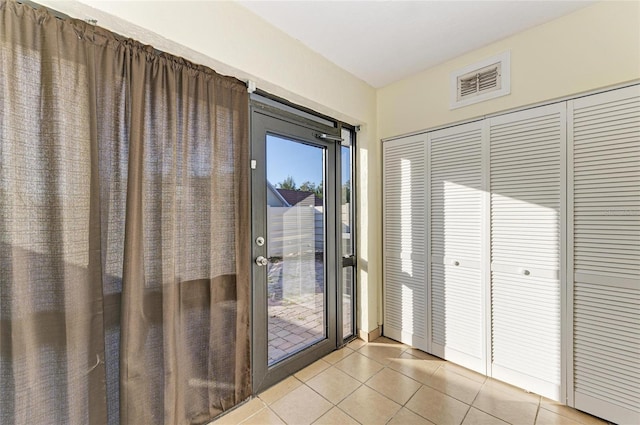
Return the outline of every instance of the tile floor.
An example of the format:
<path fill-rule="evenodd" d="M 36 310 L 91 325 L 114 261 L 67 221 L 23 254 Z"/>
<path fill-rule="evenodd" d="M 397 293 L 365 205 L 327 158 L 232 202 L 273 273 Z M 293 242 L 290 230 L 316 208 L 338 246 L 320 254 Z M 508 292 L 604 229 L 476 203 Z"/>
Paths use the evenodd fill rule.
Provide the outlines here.
<path fill-rule="evenodd" d="M 382 337 L 368 344 L 360 340 L 353 341 L 346 347 L 334 352 L 274 386 L 215 421 L 214 425 L 235 424 L 259 425 L 276 424 L 301 425 L 307 424 L 366 425 L 386 424 L 487 425 L 601 425 L 607 422 L 538 396 L 481 375 L 386 338 Z"/>

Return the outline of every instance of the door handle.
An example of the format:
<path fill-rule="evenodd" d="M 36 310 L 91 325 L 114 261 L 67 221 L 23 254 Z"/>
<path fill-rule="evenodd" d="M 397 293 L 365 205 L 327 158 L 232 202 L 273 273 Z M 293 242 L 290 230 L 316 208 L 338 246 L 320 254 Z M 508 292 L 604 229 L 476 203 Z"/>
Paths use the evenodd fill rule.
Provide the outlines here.
<path fill-rule="evenodd" d="M 523 275 L 525 276 L 529 276 L 531 274 L 530 270 L 522 268 L 519 268 L 518 271 L 518 273 Z"/>
<path fill-rule="evenodd" d="M 268 259 L 263 256 L 258 256 L 255 260 L 256 264 L 259 266 L 265 266 L 269 263 Z"/>

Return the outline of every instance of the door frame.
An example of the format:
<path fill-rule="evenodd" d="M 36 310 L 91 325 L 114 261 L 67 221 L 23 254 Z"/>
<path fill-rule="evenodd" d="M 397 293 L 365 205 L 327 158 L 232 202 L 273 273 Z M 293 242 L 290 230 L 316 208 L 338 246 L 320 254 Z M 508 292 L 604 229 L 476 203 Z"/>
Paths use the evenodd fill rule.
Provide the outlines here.
<path fill-rule="evenodd" d="M 325 134 L 332 137 L 340 137 L 340 127 L 330 127 L 314 120 L 291 113 L 252 99 L 250 109 L 251 133 L 251 196 L 252 226 L 251 230 L 252 262 L 252 346 L 251 353 L 253 394 L 257 394 L 334 350 L 342 343 L 338 334 L 341 330 L 342 319 L 337 300 L 337 291 L 342 265 L 338 264 L 340 229 L 337 222 L 337 207 L 340 201 L 336 183 L 340 177 L 340 168 L 335 166 L 339 159 L 337 144 L 318 138 L 316 134 Z M 267 244 L 260 247 L 254 242 L 257 236 L 266 237 L 266 149 L 265 136 L 270 133 L 313 146 L 326 149 L 324 168 L 325 182 L 324 186 L 326 203 L 325 212 L 325 332 L 326 338 L 271 366 L 268 365 L 268 333 L 266 279 L 266 267 L 256 266 L 255 259 L 260 255 L 267 256 L 266 252 Z"/>

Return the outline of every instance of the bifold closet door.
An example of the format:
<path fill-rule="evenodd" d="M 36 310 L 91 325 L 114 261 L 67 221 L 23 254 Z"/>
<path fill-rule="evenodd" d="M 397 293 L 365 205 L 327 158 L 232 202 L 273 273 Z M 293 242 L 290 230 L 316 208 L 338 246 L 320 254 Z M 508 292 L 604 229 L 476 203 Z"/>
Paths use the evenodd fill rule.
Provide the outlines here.
<path fill-rule="evenodd" d="M 486 373 L 485 342 L 484 290 L 482 269 L 483 253 L 483 198 L 483 122 L 477 122 L 429 133 L 428 143 L 430 203 L 429 207 L 430 237 L 431 353 L 482 373 Z"/>
<path fill-rule="evenodd" d="M 573 240 L 570 246 L 573 250 L 573 331 L 573 385 L 574 407 L 620 424 L 640 424 L 640 86 L 627 88 L 587 97 L 569 102 L 569 137 L 573 182 L 572 216 Z"/>
<path fill-rule="evenodd" d="M 563 229 L 566 145 L 566 107 L 563 103 L 500 116 L 489 120 L 491 215 L 491 335 L 492 341 L 491 376 L 555 400 L 561 400 L 561 246 Z"/>
<path fill-rule="evenodd" d="M 420 135 L 387 142 L 383 145 L 383 159 L 384 263 L 384 304 L 385 312 L 384 335 L 426 351 L 427 347 L 427 326 L 426 322 L 427 306 L 426 279 L 427 238 L 426 213 L 426 135 Z"/>

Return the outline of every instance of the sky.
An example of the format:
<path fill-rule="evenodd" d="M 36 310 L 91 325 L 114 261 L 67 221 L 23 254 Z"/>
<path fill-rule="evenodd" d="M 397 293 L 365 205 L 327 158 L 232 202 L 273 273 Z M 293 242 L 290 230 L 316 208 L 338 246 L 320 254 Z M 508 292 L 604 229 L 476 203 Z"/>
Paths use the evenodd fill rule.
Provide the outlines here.
<path fill-rule="evenodd" d="M 323 149 L 317 147 L 294 142 L 271 135 L 267 135 L 267 179 L 275 186 L 291 175 L 298 187 L 306 181 L 319 185 L 322 180 L 323 168 Z M 343 154 L 343 171 L 350 161 L 347 156 Z M 343 183 L 348 179 L 348 175 L 343 177 Z"/>

